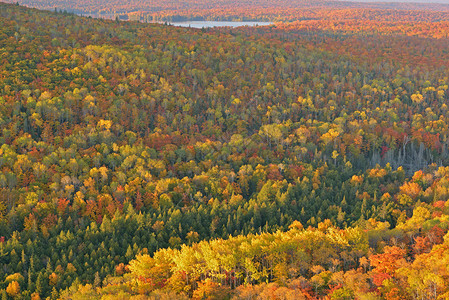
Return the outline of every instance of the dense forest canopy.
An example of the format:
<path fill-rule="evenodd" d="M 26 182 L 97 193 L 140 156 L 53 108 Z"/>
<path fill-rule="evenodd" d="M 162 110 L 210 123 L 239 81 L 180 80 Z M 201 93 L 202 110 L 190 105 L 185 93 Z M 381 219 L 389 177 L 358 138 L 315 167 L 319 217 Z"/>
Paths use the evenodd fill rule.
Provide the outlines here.
<path fill-rule="evenodd" d="M 50 0 L 18 0 L 6 0 L 6 2 L 14 3 L 47 10 L 60 10 L 98 17 L 109 18 L 121 17 L 127 19 L 144 21 L 148 22 L 155 21 L 213 20 L 235 20 L 278 21 L 293 21 L 303 19 L 308 20 L 312 19 L 317 20 L 326 19 L 340 10 L 349 10 L 352 18 L 363 19 L 366 14 L 360 14 L 354 9 L 366 9 L 385 10 L 376 17 L 388 17 L 392 20 L 399 21 L 398 16 L 417 19 L 417 14 L 430 14 L 437 18 L 448 15 L 440 12 L 449 12 L 449 3 L 432 3 L 436 1 L 420 1 L 423 3 L 400 3 L 396 1 L 392 3 L 385 2 L 367 3 L 348 1 L 300 0 L 198 0 L 181 1 L 135 0 L 128 1 L 112 0 Z M 340 21 L 343 16 L 339 16 Z"/>
<path fill-rule="evenodd" d="M 286 299 L 445 299 L 448 294 L 449 151 L 448 128 L 449 12 L 442 10 L 390 10 L 373 6 L 350 9 L 339 2 L 337 9 L 315 6 L 317 18 L 255 27 L 192 29 L 164 25 L 80 17 L 66 12 L 41 11 L 12 4 L 0 4 L 0 294 L 5 298 L 127 299 L 133 298 Z"/>

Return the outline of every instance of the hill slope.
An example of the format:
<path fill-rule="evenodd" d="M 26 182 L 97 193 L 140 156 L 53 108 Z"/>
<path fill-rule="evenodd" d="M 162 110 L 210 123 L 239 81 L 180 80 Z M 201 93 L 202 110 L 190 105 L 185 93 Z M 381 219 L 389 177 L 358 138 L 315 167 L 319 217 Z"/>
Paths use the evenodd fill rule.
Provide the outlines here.
<path fill-rule="evenodd" d="M 260 0 L 255 1 L 243 0 L 216 0 L 162 1 L 129 1 L 125 2 L 116 0 L 110 1 L 88 1 L 58 0 L 54 1 L 42 0 L 19 0 L 19 4 L 42 9 L 68 11 L 86 15 L 109 18 L 114 18 L 119 15 L 125 18 L 146 21 L 156 21 L 206 20 L 226 20 L 293 21 L 301 19 L 315 19 L 319 20 L 327 18 L 336 11 L 346 10 L 345 17 L 348 17 L 348 11 L 373 9 L 378 10 L 393 11 L 398 14 L 405 15 L 411 11 L 420 11 L 425 14 L 441 16 L 440 11 L 449 12 L 449 3 L 444 4 L 432 3 L 437 1 L 430 1 L 431 3 L 424 1 L 420 3 L 378 2 L 374 2 L 307 0 L 280 1 Z M 366 14 L 356 13 L 351 17 L 360 18 Z M 16 1 L 8 0 L 6 2 L 16 3 Z"/>
<path fill-rule="evenodd" d="M 106 286 L 111 277 L 125 272 L 125 265 L 139 254 L 153 255 L 159 248 L 177 248 L 203 241 L 232 237 L 257 241 L 255 234 L 286 231 L 295 220 L 304 225 L 309 233 L 318 234 L 314 228 L 350 228 L 366 230 L 378 223 L 399 230 L 369 242 L 370 253 L 364 243 L 364 252 L 348 259 L 353 262 L 341 269 L 346 272 L 359 267 L 358 257 L 382 252 L 383 246 L 403 241 L 408 256 L 430 251 L 446 232 L 447 168 L 441 167 L 448 164 L 448 79 L 447 22 L 433 19 L 388 21 L 389 15 L 382 9 L 370 13 L 385 16 L 380 21 L 340 20 L 308 20 L 266 27 L 204 29 L 200 30 L 153 24 L 107 21 L 0 4 L 0 190 L 0 289 L 4 295 L 29 297 L 34 296 L 57 298 L 62 291 L 72 286 L 66 293 L 77 293 L 80 285 Z M 207 269 L 192 284 L 186 295 L 193 296 L 200 283 L 222 284 L 222 273 L 212 276 Z M 314 272 L 307 264 L 300 273 L 286 274 L 282 285 L 301 276 L 309 280 Z M 255 284 L 279 278 L 271 274 L 249 282 Z M 329 294 L 328 287 L 323 286 L 313 292 L 318 295 Z M 162 278 L 171 278 L 173 271 L 167 269 Z M 243 284 L 245 275 L 238 275 L 235 280 Z M 328 272 L 332 266 L 326 261 L 322 266 Z M 271 265 L 260 272 L 275 272 Z M 144 287 L 142 293 L 149 293 L 155 289 Z M 239 284 L 227 284 L 234 290 Z M 448 14 L 440 12 L 444 21 Z"/>

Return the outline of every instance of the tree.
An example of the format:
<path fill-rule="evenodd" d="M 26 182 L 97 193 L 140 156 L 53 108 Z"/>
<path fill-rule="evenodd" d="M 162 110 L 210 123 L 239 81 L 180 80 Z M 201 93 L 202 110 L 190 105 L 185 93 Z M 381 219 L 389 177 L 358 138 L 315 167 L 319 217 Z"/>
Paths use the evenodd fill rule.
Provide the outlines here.
<path fill-rule="evenodd" d="M 373 255 L 369 257 L 370 262 L 373 269 L 373 281 L 377 286 L 381 286 L 384 281 L 394 276 L 396 270 L 400 267 L 406 263 L 405 258 L 406 251 L 396 246 L 386 246 L 384 249 L 384 253 L 380 254 Z"/>
<path fill-rule="evenodd" d="M 230 288 L 225 286 L 221 286 L 220 284 L 214 282 L 210 279 L 206 279 L 203 281 L 198 283 L 198 287 L 194 292 L 192 298 L 195 299 L 224 299 L 229 296 L 230 292 Z"/>
<path fill-rule="evenodd" d="M 17 281 L 13 281 L 9 283 L 6 289 L 7 294 L 13 297 L 17 296 L 20 292 L 20 286 L 18 282 Z"/>

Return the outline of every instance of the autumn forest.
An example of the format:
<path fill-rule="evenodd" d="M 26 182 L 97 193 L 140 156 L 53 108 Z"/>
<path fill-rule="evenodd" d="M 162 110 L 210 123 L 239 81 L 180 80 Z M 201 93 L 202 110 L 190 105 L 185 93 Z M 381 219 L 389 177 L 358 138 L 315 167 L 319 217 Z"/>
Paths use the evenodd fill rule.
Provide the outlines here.
<path fill-rule="evenodd" d="M 85 1 L 52 1 L 0 3 L 0 299 L 449 299 L 449 4 L 373 3 L 318 1 L 187 1 Z M 253 20 L 274 22 L 268 26 L 221 27 L 197 29 L 153 23 L 177 20 Z M 95 18 L 76 15 L 110 13 L 113 18 Z"/>

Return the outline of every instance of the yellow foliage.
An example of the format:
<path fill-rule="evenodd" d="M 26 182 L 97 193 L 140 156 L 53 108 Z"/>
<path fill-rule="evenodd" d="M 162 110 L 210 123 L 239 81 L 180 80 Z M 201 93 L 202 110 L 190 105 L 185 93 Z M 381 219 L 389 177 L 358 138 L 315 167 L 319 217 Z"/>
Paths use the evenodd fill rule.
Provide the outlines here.
<path fill-rule="evenodd" d="M 406 182 L 400 187 L 400 191 L 405 194 L 409 196 L 413 199 L 415 199 L 419 194 L 422 190 L 420 186 L 420 185 L 415 182 Z"/>
<path fill-rule="evenodd" d="M 291 225 L 290 224 L 288 228 L 291 229 L 302 230 L 304 228 L 300 221 L 294 220 L 296 221 L 293 221 Z"/>
<path fill-rule="evenodd" d="M 368 172 L 368 176 L 372 178 L 381 178 L 387 175 L 387 171 L 384 169 L 374 168 L 376 169 L 370 169 Z"/>
<path fill-rule="evenodd" d="M 109 130 L 112 126 L 112 121 L 108 120 L 104 120 L 103 119 L 99 120 L 97 124 L 97 128 L 101 130 Z"/>
<path fill-rule="evenodd" d="M 13 297 L 19 294 L 20 290 L 20 286 L 18 282 L 17 281 L 14 281 L 10 282 L 6 289 L 7 294 Z"/>
<path fill-rule="evenodd" d="M 9 282 L 10 283 L 14 281 L 21 282 L 25 279 L 24 278 L 20 273 L 13 273 L 15 274 L 8 275 L 5 280 L 5 282 Z"/>
<path fill-rule="evenodd" d="M 423 96 L 418 92 L 418 93 L 413 94 L 412 93 L 411 98 L 414 103 L 421 104 L 419 103 L 423 102 Z"/>
<path fill-rule="evenodd" d="M 354 184 L 362 183 L 363 181 L 363 177 L 361 176 L 353 175 L 351 179 L 351 183 L 356 183 Z"/>
<path fill-rule="evenodd" d="M 413 229 L 420 228 L 424 222 L 430 219 L 431 215 L 428 209 L 424 207 L 420 206 L 420 207 L 415 208 L 413 212 L 413 216 L 403 224 L 399 224 L 398 223 L 397 228 L 402 229 Z"/>

